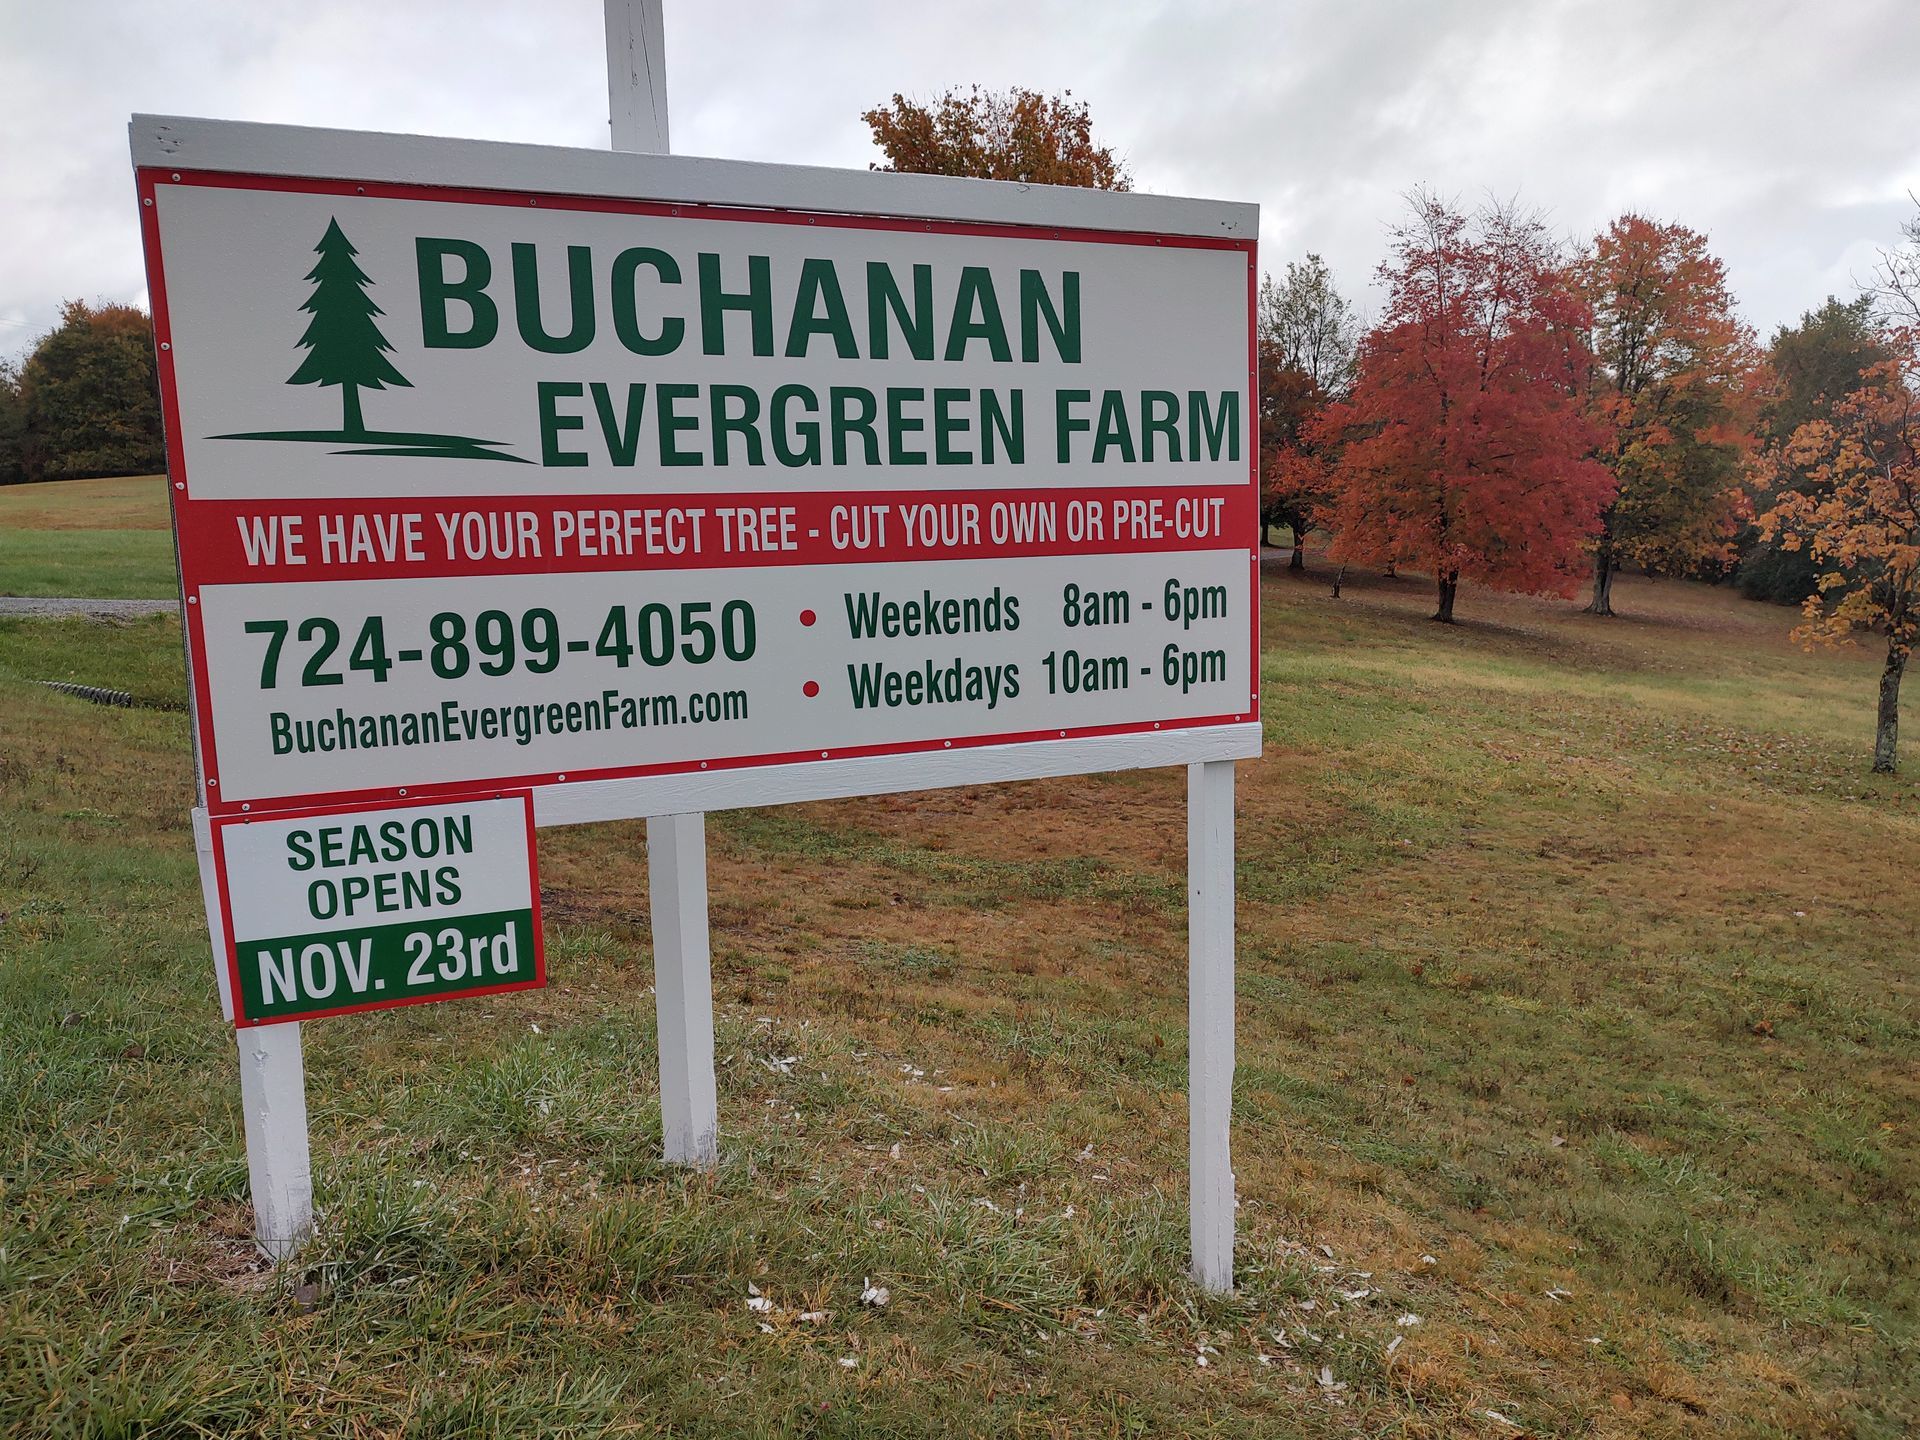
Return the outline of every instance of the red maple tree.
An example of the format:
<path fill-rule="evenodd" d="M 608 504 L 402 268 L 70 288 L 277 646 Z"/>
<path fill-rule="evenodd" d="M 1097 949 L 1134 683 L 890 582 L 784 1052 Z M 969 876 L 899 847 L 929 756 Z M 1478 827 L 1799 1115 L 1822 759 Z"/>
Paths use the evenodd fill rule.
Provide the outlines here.
<path fill-rule="evenodd" d="M 1593 536 L 1614 489 L 1610 473 L 1592 458 L 1602 437 L 1584 409 L 1590 357 L 1583 338 L 1591 316 L 1573 288 L 1541 221 L 1508 205 L 1489 205 L 1471 217 L 1429 195 L 1414 195 L 1410 220 L 1394 232 L 1392 252 L 1378 272 L 1391 297 L 1382 321 L 1363 338 L 1353 393 L 1310 427 L 1313 438 L 1337 452 L 1328 477 L 1330 502 L 1320 516 L 1333 532 L 1330 552 L 1336 560 L 1427 568 L 1439 591 L 1435 619 L 1451 624 L 1460 580 L 1506 590 L 1571 595 L 1575 582 L 1574 563 Z"/>

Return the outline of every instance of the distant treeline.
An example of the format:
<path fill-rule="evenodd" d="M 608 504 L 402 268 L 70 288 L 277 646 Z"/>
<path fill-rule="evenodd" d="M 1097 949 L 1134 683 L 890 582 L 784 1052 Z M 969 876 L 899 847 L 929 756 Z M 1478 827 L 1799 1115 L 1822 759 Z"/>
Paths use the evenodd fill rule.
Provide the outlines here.
<path fill-rule="evenodd" d="M 97 476 L 155 473 L 166 467 L 150 318 L 137 307 L 115 304 L 92 306 L 77 300 L 64 305 L 59 325 L 38 342 L 23 364 L 0 363 L 0 484 Z"/>

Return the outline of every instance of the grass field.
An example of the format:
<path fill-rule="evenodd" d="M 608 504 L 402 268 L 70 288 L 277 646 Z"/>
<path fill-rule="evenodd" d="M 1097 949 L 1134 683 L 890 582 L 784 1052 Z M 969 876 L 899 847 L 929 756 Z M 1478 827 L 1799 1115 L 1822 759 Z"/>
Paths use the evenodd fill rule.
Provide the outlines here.
<path fill-rule="evenodd" d="M 553 984 L 544 992 L 331 1020 L 306 1027 L 321 1234 L 299 1263 L 276 1277 L 251 1252 L 231 1037 L 219 1022 L 186 818 L 192 774 L 184 713 L 93 708 L 29 684 L 58 674 L 179 704 L 177 622 L 0 621 L 0 1430 L 8 1434 L 496 1434 L 1218 1436 L 1903 1436 L 1920 1427 L 1920 1013 L 1920 756 L 1902 779 L 1867 774 L 1873 658 L 1803 655 L 1784 640 L 1792 615 L 1692 586 L 1621 581 L 1617 623 L 1549 603 L 1465 594 L 1460 628 L 1433 627 L 1421 582 L 1350 579 L 1344 598 L 1275 570 L 1265 585 L 1266 759 L 1240 767 L 1239 1294 L 1211 1299 L 1185 1283 L 1183 777 L 1164 771 L 712 816 L 709 824 L 724 1163 L 712 1178 L 661 1169 L 641 826 L 545 832 L 542 848 Z M 884 1310 L 858 1303 L 867 1279 L 892 1291 Z"/>
<path fill-rule="evenodd" d="M 60 596 L 119 599 L 165 598 L 177 595 L 178 585 L 164 476 L 99 479 L 0 487 L 0 596 Z"/>

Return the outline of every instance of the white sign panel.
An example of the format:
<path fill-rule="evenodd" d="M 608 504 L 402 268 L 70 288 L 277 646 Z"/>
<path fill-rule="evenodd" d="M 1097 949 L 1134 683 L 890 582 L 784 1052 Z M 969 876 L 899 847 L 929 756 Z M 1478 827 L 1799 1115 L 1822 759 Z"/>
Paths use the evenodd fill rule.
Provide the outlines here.
<path fill-rule="evenodd" d="M 612 185 L 529 190 L 527 175 L 569 172 L 501 161 L 485 184 L 492 147 L 442 145 L 470 187 L 396 182 L 367 136 L 334 163 L 139 167 L 193 662 L 198 742 L 211 811 L 429 795 L 1124 735 L 1218 730 L 1257 722 L 1257 498 L 1252 359 L 1253 239 L 1231 234 L 1247 207 L 1101 196 L 1109 228 L 1059 223 L 1078 200 L 1019 191 L 1020 224 L 885 213 L 923 195 L 907 177 L 857 176 L 874 214 L 753 208 L 730 177 L 717 205 L 637 198 Z M 1134 203 L 1191 222 L 1163 233 L 1125 224 Z M 712 165 L 651 160 L 696 192 Z"/>

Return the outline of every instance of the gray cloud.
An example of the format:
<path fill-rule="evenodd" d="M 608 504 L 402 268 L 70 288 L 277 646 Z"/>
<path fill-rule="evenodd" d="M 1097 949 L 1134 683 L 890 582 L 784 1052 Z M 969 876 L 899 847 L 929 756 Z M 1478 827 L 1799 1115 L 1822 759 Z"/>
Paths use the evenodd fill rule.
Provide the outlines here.
<path fill-rule="evenodd" d="M 1920 190 L 1920 91 L 1909 74 L 1920 45 L 1920 9 L 1905 0 L 1688 0 L 1303 0 L 1299 3 L 994 0 L 929 6 L 877 0 L 715 4 L 667 0 L 674 148 L 686 153 L 861 167 L 875 157 L 858 113 L 897 90 L 926 98 L 953 84 L 1069 89 L 1092 105 L 1098 135 L 1125 153 L 1142 189 L 1260 201 L 1266 266 L 1317 249 L 1362 300 L 1404 193 L 1417 184 L 1466 198 L 1519 195 L 1570 236 L 1588 234 L 1627 208 L 1702 228 L 1726 262 L 1748 319 L 1764 332 L 1866 276 Z M 327 0 L 301 7 L 249 0 L 200 0 L 164 7 L 132 0 L 0 0 L 0 86 L 10 117 L 0 238 L 0 354 L 15 353 L 50 324 L 63 297 L 145 298 L 123 128 L 134 110 L 592 146 L 606 143 L 600 7 L 589 0 Z"/>

